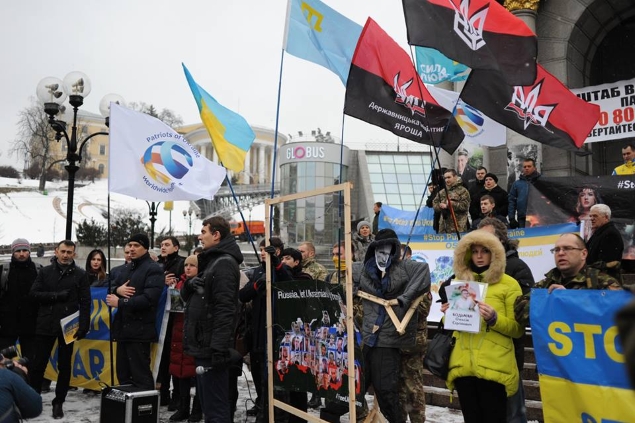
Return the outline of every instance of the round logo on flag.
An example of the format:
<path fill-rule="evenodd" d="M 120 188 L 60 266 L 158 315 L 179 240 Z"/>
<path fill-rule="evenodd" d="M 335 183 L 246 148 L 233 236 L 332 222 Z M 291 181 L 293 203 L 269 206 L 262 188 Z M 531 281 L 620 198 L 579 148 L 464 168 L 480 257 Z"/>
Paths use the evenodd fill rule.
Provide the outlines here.
<path fill-rule="evenodd" d="M 457 122 L 467 136 L 474 137 L 483 132 L 484 117 L 481 112 L 465 103 L 463 101 L 459 101 L 456 108 L 455 115 Z"/>
<path fill-rule="evenodd" d="M 163 184 L 167 184 L 173 179 L 179 180 L 185 176 L 191 168 L 193 164 L 192 156 L 182 147 L 174 142 L 166 141 L 160 141 L 150 146 L 145 152 L 141 160 L 149 176 L 155 181 Z"/>

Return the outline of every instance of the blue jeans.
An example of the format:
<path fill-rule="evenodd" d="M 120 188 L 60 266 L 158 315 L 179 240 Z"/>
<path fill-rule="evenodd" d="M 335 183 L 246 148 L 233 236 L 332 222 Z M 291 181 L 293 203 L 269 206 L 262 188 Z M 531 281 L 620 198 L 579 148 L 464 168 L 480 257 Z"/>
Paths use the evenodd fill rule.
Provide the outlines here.
<path fill-rule="evenodd" d="M 231 417 L 229 397 L 229 371 L 227 366 L 220 366 L 207 370 L 204 374 L 196 376 L 197 384 L 197 394 L 200 400 L 202 410 L 205 416 L 205 423 L 226 423 L 230 421 Z M 195 358 L 196 366 L 211 367 L 211 359 Z"/>

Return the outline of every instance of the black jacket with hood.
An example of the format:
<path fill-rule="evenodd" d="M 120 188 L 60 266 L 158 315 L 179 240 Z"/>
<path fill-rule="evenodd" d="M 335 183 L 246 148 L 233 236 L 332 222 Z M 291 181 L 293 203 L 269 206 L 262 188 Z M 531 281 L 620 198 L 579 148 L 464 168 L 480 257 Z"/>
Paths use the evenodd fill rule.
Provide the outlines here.
<path fill-rule="evenodd" d="M 232 236 L 228 235 L 216 245 L 205 250 L 198 255 L 198 276 L 204 280 L 204 288 L 199 292 L 192 284 L 190 279 L 185 283 L 181 291 L 181 296 L 186 304 L 183 341 L 184 352 L 196 358 L 212 358 L 213 354 L 229 355 L 229 349 L 234 347 L 234 340 L 238 303 L 238 292 L 240 281 L 240 273 L 239 266 L 243 261 L 243 256 L 238 245 Z"/>
<path fill-rule="evenodd" d="M 386 228 L 378 232 L 374 242 L 370 244 L 365 257 L 363 270 L 359 276 L 353 275 L 359 278 L 359 290 L 387 300 L 395 299 L 400 303 L 392 308 L 398 319 L 402 320 L 413 301 L 430 289 L 430 274 L 428 264 L 409 260 L 401 262 L 401 244 L 394 231 Z M 382 305 L 363 298 L 363 319 L 362 332 L 364 344 L 379 347 L 399 348 L 414 346 L 417 324 L 416 314 L 412 317 L 408 324 L 404 335 L 400 335 Z M 391 245 L 391 253 L 385 276 L 381 279 L 381 273 L 377 266 L 375 258 L 375 250 L 382 245 Z M 381 328 L 373 334 L 373 328 L 377 324 Z"/>

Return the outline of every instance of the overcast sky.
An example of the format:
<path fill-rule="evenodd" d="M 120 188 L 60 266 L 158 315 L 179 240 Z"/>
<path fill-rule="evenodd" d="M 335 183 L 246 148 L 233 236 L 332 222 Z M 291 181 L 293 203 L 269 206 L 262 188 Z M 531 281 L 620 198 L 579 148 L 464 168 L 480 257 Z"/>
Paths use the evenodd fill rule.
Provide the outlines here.
<path fill-rule="evenodd" d="M 92 90 L 82 109 L 99 114 L 99 102 L 104 95 L 112 92 L 122 95 L 126 100 L 153 104 L 157 109 L 168 108 L 181 115 L 186 124 L 200 121 L 197 108 L 183 74 L 181 62 L 186 64 L 196 81 L 222 104 L 244 116 L 250 124 L 274 128 L 283 35 L 287 2 L 283 0 L 202 1 L 130 0 L 67 0 L 63 1 L 24 0 L 2 2 L 0 9 L 3 23 L 0 27 L 1 75 L 4 87 L 0 102 L 0 164 L 14 163 L 8 152 L 12 141 L 16 139 L 18 112 L 28 105 L 39 81 L 46 76 L 55 76 L 61 79 L 69 72 L 77 70 L 85 72 L 91 78 Z M 319 66 L 285 54 L 282 84 L 280 131 L 286 134 L 320 128 L 340 136 L 345 88 L 336 75 Z M 324 0 L 327 4 L 361 25 L 371 15 L 402 47 L 407 48 L 405 24 L 401 2 L 397 0 Z M 348 117 L 345 122 L 345 143 L 365 141 L 370 142 L 397 141 L 395 135 Z"/>

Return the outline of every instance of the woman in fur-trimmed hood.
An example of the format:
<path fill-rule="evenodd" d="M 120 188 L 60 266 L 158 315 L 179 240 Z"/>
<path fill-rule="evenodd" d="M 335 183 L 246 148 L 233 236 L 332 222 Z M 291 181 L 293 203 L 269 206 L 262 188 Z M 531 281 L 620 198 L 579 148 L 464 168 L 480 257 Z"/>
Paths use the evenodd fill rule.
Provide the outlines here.
<path fill-rule="evenodd" d="M 456 280 L 482 282 L 488 285 L 483 300 L 478 301 L 481 324 L 479 333 L 453 332 L 456 342 L 450 358 L 447 385 L 450 390 L 456 389 L 459 394 L 463 414 L 466 421 L 506 422 L 506 409 L 507 397 L 512 396 L 518 389 L 519 375 L 515 360 L 512 338 L 522 336 L 523 328 L 514 318 L 514 302 L 521 292 L 518 282 L 504 273 L 506 264 L 505 251 L 500 241 L 493 235 L 481 229 L 465 235 L 458 244 L 454 253 L 454 269 Z M 447 303 L 442 305 L 443 313 L 448 307 Z"/>

